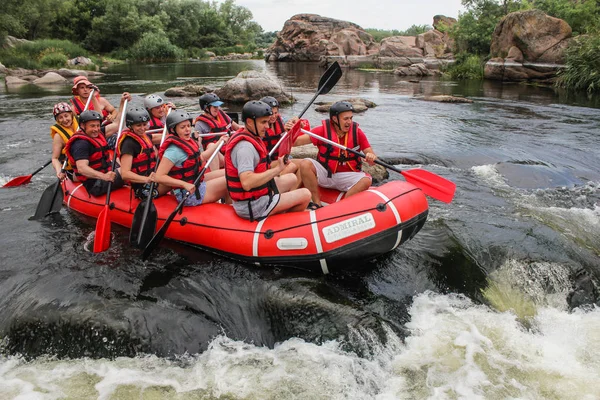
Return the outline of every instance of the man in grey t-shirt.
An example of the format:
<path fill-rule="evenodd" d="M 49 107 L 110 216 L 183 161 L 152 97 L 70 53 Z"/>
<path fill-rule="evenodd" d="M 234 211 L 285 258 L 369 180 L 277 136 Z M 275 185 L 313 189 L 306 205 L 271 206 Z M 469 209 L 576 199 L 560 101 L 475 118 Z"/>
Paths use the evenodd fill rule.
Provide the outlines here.
<path fill-rule="evenodd" d="M 242 118 L 246 128 L 232 136 L 225 155 L 226 173 L 228 188 L 236 213 L 243 218 L 253 220 L 261 219 L 271 215 L 288 211 L 301 211 L 305 210 L 310 200 L 310 192 L 306 188 L 291 190 L 298 183 L 295 175 L 290 173 L 279 176 L 285 167 L 283 158 L 278 159 L 270 169 L 266 158 L 267 152 L 262 139 L 268 126 L 269 117 L 272 113 L 270 105 L 259 101 L 252 101 L 245 104 L 242 110 Z M 277 187 L 278 194 L 274 194 L 268 187 Z"/>

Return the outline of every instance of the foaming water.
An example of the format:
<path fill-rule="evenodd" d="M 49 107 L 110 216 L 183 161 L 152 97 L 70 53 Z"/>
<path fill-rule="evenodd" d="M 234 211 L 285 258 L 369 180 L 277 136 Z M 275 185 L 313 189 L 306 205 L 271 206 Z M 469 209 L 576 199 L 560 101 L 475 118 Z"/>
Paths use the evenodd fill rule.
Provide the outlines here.
<path fill-rule="evenodd" d="M 600 309 L 570 313 L 554 308 L 540 306 L 527 329 L 512 312 L 498 312 L 483 305 L 478 305 L 461 295 L 443 295 L 427 292 L 415 297 L 409 312 L 412 319 L 405 325 L 411 334 L 404 343 L 389 329 L 385 345 L 367 330 L 355 330 L 349 339 L 357 344 L 362 341 L 372 350 L 364 356 L 345 351 L 342 343 L 335 340 L 316 345 L 297 339 L 289 339 L 269 349 L 220 336 L 214 339 L 205 353 L 169 360 L 150 355 L 109 360 L 79 359 L 62 361 L 41 357 L 29 363 L 15 356 L 0 358 L 0 395 L 5 398 L 32 399 L 76 398 L 81 399 L 199 399 L 231 398 L 240 399 L 320 398 L 335 399 L 443 399 L 447 398 L 492 399 L 515 398 L 542 399 L 596 399 L 600 393 Z"/>

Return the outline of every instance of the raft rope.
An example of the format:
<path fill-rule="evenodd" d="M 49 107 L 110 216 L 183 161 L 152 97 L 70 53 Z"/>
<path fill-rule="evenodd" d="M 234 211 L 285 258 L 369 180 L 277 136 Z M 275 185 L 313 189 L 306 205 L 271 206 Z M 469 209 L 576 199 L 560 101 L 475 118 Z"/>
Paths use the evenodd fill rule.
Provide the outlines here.
<path fill-rule="evenodd" d="M 362 210 L 355 211 L 350 213 L 341 214 L 317 221 L 318 222 L 325 222 L 343 217 L 347 217 L 368 212 L 369 211 L 377 211 L 382 212 L 387 208 L 387 204 L 398 198 L 417 190 L 421 190 L 418 187 L 397 195 L 384 202 L 379 203 L 375 206 Z M 173 222 L 178 222 L 182 225 L 189 224 L 196 226 L 234 232 L 256 234 L 256 230 L 251 230 L 235 228 L 229 228 L 220 226 L 216 226 L 191 222 L 185 217 L 178 220 L 174 220 Z M 312 225 L 314 223 L 312 222 L 303 223 L 276 230 L 269 229 L 265 231 L 258 231 L 259 234 L 264 235 L 268 238 L 272 238 L 275 234 L 302 227 Z M 97 204 L 85 199 L 79 199 L 80 201 L 89 203 L 97 206 Z M 114 209 L 129 213 L 130 211 L 114 207 Z M 115 204 L 112 202 L 111 206 Z"/>

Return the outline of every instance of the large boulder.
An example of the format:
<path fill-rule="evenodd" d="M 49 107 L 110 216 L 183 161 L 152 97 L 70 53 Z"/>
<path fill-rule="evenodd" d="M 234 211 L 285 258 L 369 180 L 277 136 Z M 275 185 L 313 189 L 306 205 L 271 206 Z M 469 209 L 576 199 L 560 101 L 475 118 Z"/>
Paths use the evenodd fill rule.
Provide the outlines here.
<path fill-rule="evenodd" d="M 320 16 L 315 14 L 297 14 L 284 23 L 283 29 L 278 33 L 276 41 L 265 53 L 265 60 L 270 61 L 319 61 L 321 56 L 350 56 L 357 55 L 361 56 L 375 54 L 379 51 L 379 46 L 370 34 L 366 33 L 361 27 L 353 23 Z"/>
<path fill-rule="evenodd" d="M 226 82 L 226 84 L 215 92 L 222 100 L 237 103 L 244 103 L 251 100 L 256 100 L 266 96 L 274 96 L 281 104 L 289 103 L 292 101 L 292 97 L 284 92 L 281 85 L 276 79 L 258 71 L 251 70 L 240 72 L 236 77 Z"/>
<path fill-rule="evenodd" d="M 2 46 L 4 48 L 13 48 L 19 45 L 29 43 L 34 43 L 30 41 L 25 39 L 21 39 L 8 35 L 5 40 Z"/>
<path fill-rule="evenodd" d="M 6 76 L 5 78 L 5 82 L 7 86 L 11 87 L 12 86 L 18 86 L 28 84 L 29 82 L 18 77 L 14 76 Z"/>
<path fill-rule="evenodd" d="M 67 82 L 67 79 L 55 72 L 48 72 L 42 77 L 34 80 L 33 83 L 37 85 L 44 85 L 63 84 Z"/>
<path fill-rule="evenodd" d="M 495 28 L 492 38 L 490 54 L 492 58 L 486 65 L 484 74 L 487 79 L 492 79 L 510 81 L 537 80 L 547 80 L 553 78 L 564 63 L 566 50 L 571 40 L 572 31 L 570 26 L 563 20 L 549 16 L 539 10 L 530 10 L 511 13 L 504 17 Z"/>
<path fill-rule="evenodd" d="M 68 60 L 67 64 L 70 65 L 77 65 L 86 66 L 91 65 L 93 64 L 92 60 L 86 57 L 80 56 L 79 56 L 72 59 Z"/>
<path fill-rule="evenodd" d="M 416 47 L 416 37 L 412 36 L 394 36 L 385 38 L 381 42 L 379 56 L 382 57 L 423 57 L 423 49 Z"/>

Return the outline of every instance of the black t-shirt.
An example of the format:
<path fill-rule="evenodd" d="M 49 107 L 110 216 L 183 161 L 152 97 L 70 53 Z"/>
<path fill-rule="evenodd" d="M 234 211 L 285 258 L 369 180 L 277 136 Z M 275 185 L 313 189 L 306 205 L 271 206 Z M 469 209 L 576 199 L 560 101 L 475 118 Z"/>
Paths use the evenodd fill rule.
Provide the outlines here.
<path fill-rule="evenodd" d="M 81 140 L 76 140 L 71 144 L 70 151 L 71 155 L 75 161 L 84 160 L 89 160 L 90 156 L 93 151 L 94 147 L 90 142 L 86 140 L 80 139 Z"/>
<path fill-rule="evenodd" d="M 121 154 L 127 154 L 132 156 L 135 158 L 142 150 L 142 148 L 140 144 L 134 139 L 130 137 L 126 137 L 123 141 L 121 145 Z"/>

